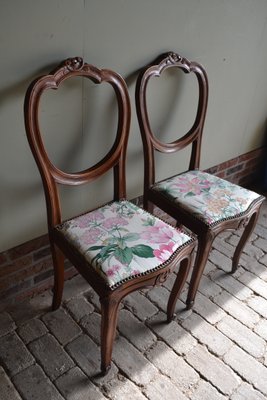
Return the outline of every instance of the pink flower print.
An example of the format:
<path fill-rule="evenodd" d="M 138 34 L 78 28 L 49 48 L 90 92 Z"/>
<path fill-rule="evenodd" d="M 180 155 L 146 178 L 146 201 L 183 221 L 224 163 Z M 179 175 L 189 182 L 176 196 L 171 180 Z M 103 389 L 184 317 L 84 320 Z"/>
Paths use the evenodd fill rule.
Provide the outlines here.
<path fill-rule="evenodd" d="M 128 225 L 128 221 L 125 219 L 119 216 L 115 216 L 117 217 L 112 217 L 107 219 L 103 222 L 103 226 L 108 229 L 116 228 L 116 227 Z"/>
<path fill-rule="evenodd" d="M 84 232 L 81 236 L 80 238 L 83 243 L 87 245 L 90 245 L 96 243 L 98 239 L 102 232 L 101 231 L 99 228 L 91 228 L 89 231 L 89 229 Z"/>
<path fill-rule="evenodd" d="M 179 177 L 178 180 L 172 185 L 175 187 L 182 193 L 192 193 L 195 195 L 200 195 L 203 190 L 203 189 L 207 189 L 210 188 L 211 184 L 208 180 L 204 179 L 204 181 L 197 177 L 195 177 L 190 180 L 187 179 L 189 178 L 183 177 Z"/>
<path fill-rule="evenodd" d="M 82 215 L 75 219 L 75 222 L 77 226 L 81 228 L 85 228 L 89 226 L 89 225 L 98 221 L 104 219 L 104 217 L 103 213 L 97 210 L 83 215 Z"/>
<path fill-rule="evenodd" d="M 172 228 L 161 221 L 157 221 L 154 226 L 150 226 L 146 227 L 144 232 L 140 234 L 140 238 L 147 240 L 148 242 L 151 241 L 155 243 L 164 243 L 168 242 L 172 239 L 173 235 L 173 231 Z"/>
<path fill-rule="evenodd" d="M 113 266 L 109 268 L 106 272 L 106 275 L 110 277 L 114 276 L 120 269 L 121 268 L 120 265 L 113 265 Z"/>
<path fill-rule="evenodd" d="M 175 243 L 171 242 L 168 245 L 164 244 L 160 245 L 159 249 L 155 249 L 153 252 L 154 256 L 162 262 L 163 262 L 169 259 L 172 254 L 173 254 L 173 250 L 174 244 Z"/>

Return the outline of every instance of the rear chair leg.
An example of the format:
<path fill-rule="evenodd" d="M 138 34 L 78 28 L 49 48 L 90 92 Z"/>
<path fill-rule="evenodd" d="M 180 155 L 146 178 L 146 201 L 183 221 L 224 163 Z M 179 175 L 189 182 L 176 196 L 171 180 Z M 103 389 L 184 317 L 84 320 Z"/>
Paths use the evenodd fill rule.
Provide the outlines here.
<path fill-rule="evenodd" d="M 51 249 L 54 268 L 54 286 L 53 293 L 52 310 L 55 310 L 59 308 L 61 304 L 63 291 L 64 283 L 64 256 L 60 250 L 53 244 L 51 244 Z"/>
<path fill-rule="evenodd" d="M 102 375 L 106 375 L 111 367 L 111 361 L 113 345 L 115 337 L 116 330 L 118 317 L 118 311 L 120 300 L 118 301 L 109 297 L 104 298 L 100 299 L 101 305 L 101 312 L 102 316 L 101 323 L 101 369 Z"/>

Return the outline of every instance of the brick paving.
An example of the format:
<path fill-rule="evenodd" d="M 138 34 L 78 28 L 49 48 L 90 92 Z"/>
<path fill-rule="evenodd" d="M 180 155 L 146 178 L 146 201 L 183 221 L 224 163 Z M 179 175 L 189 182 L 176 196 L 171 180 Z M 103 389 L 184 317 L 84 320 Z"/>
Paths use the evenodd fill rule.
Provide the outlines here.
<path fill-rule="evenodd" d="M 111 370 L 107 376 L 99 377 L 100 360 L 99 337 L 100 325 L 99 302 L 97 297 L 84 280 L 78 275 L 66 282 L 62 307 L 54 313 L 50 311 L 52 295 L 49 290 L 0 313 L 0 400 L 7 400 L 148 400 L 216 400 L 224 399 L 237 400 L 263 400 L 267 397 L 267 203 L 265 200 L 255 231 L 242 256 L 242 265 L 234 275 L 227 274 L 231 265 L 230 258 L 241 232 L 223 234 L 216 239 L 198 292 L 194 309 L 189 311 L 184 310 L 187 291 L 186 286 L 176 307 L 176 318 L 166 325 L 166 305 L 175 274 L 160 288 L 140 291 L 125 298 L 120 311 Z"/>

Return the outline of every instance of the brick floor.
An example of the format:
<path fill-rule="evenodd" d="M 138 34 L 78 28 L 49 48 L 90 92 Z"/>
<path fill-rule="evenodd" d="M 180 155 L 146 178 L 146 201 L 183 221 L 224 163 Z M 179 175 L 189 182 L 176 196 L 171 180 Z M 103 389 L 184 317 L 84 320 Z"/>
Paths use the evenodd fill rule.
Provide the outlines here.
<path fill-rule="evenodd" d="M 218 400 L 222 399 L 239 400 L 263 400 L 267 398 L 267 231 L 267 202 L 264 202 L 255 231 L 242 256 L 242 267 L 233 275 L 227 274 L 231 264 L 230 255 L 240 236 L 240 232 L 222 234 L 216 239 L 198 292 L 194 309 L 189 311 L 183 311 L 187 290 L 187 286 L 176 305 L 176 318 L 166 325 L 166 305 L 174 275 L 163 287 L 134 293 L 124 300 L 120 312 L 116 339 L 114 346 L 112 367 L 108 375 L 102 378 L 97 376 L 100 366 L 99 332 L 100 328 L 99 302 L 95 294 L 81 277 L 77 276 L 66 282 L 63 306 L 55 312 L 50 311 L 52 293 L 48 291 L 0 313 L 0 398 L 4 400 L 108 400 L 155 400 L 159 399 L 182 400 Z"/>

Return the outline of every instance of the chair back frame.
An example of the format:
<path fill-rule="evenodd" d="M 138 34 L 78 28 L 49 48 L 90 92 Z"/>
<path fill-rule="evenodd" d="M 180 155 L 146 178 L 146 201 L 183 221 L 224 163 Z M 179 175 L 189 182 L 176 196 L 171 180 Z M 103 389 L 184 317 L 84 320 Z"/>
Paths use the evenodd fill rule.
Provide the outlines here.
<path fill-rule="evenodd" d="M 58 189 L 58 184 L 69 185 L 79 185 L 91 182 L 113 168 L 114 190 L 113 199 L 116 200 L 124 199 L 126 195 L 125 160 L 126 149 L 128 140 L 131 114 L 129 97 L 126 85 L 120 75 L 107 69 L 99 69 L 94 66 L 83 62 L 82 57 L 74 57 L 66 60 L 58 67 L 49 74 L 35 80 L 29 87 L 25 96 L 24 111 L 25 124 L 27 136 L 31 149 L 39 169 L 43 182 L 47 207 L 48 223 L 49 233 L 54 226 L 62 222 L 60 199 Z M 116 137 L 112 147 L 104 157 L 96 164 L 85 170 L 73 173 L 68 173 L 56 167 L 50 160 L 45 148 L 42 138 L 38 119 L 40 99 L 43 92 L 49 89 L 57 90 L 62 82 L 74 76 L 79 76 L 89 79 L 96 84 L 100 84 L 105 82 L 111 85 L 115 91 L 118 108 L 118 120 Z"/>
<path fill-rule="evenodd" d="M 207 75 L 203 67 L 196 62 L 191 62 L 178 54 L 173 52 L 167 52 L 155 59 L 150 65 L 145 67 L 138 77 L 136 88 L 136 109 L 143 143 L 145 164 L 144 167 L 144 187 L 149 189 L 155 182 L 155 151 L 163 153 L 174 153 L 192 144 L 189 166 L 189 170 L 199 169 L 202 136 L 206 113 L 208 100 L 208 80 Z M 197 79 L 199 91 L 197 110 L 194 122 L 191 128 L 185 135 L 170 143 L 165 143 L 159 140 L 154 134 L 151 128 L 147 108 L 147 91 L 149 80 L 153 77 L 159 77 L 166 70 L 172 68 L 180 68 L 185 74 L 194 73 Z"/>

